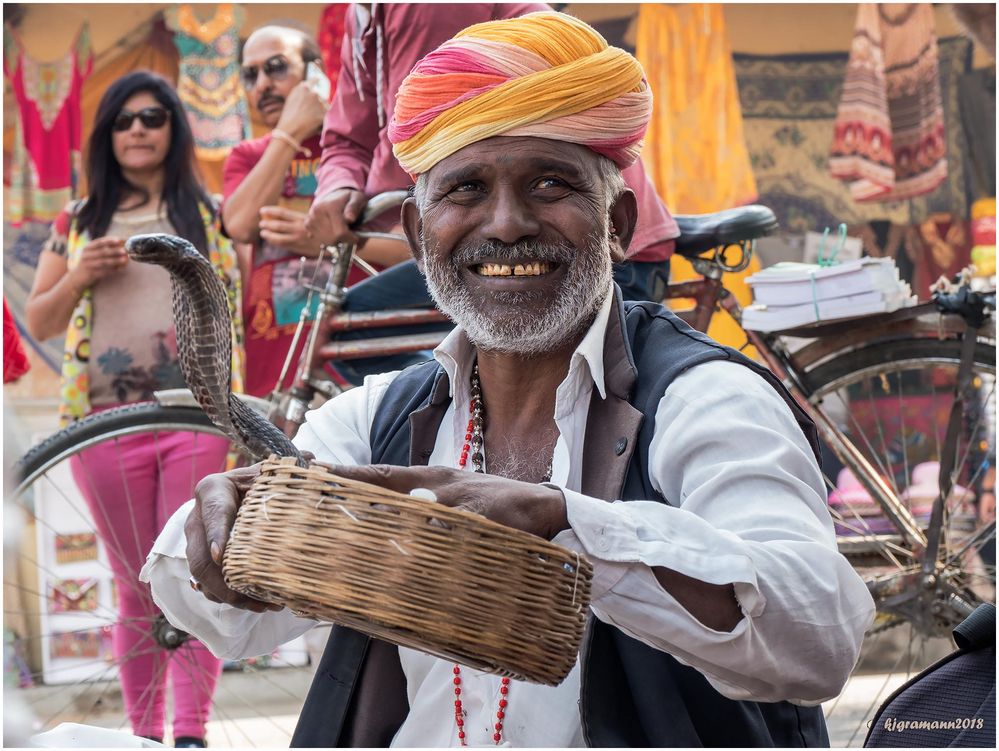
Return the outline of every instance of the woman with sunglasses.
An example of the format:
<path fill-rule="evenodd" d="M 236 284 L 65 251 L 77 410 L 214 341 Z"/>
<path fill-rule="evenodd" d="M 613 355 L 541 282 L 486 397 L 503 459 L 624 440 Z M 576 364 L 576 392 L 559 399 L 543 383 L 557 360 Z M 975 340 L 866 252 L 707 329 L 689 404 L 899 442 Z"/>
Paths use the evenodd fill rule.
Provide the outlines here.
<path fill-rule="evenodd" d="M 26 309 L 28 329 L 39 340 L 66 333 L 59 416 L 64 425 L 95 411 L 152 398 L 153 391 L 185 386 L 178 364 L 168 273 L 161 267 L 130 262 L 123 246 L 131 235 L 161 231 L 185 237 L 210 259 L 228 291 L 233 322 L 234 388 L 241 391 L 242 351 L 239 280 L 235 252 L 220 232 L 217 207 L 197 181 L 190 128 L 178 97 L 165 78 L 140 70 L 116 80 L 103 95 L 88 145 L 85 166 L 89 196 L 68 206 L 56 221 L 41 254 Z M 72 475 L 90 510 L 113 573 L 119 611 L 112 638 L 112 650 L 119 669 L 127 712 L 135 735 L 163 739 L 167 676 L 174 691 L 173 739 L 178 747 L 203 747 L 207 719 L 221 663 L 194 640 L 169 653 L 153 641 L 153 624 L 158 612 L 138 573 L 156 536 L 169 516 L 191 496 L 197 479 L 224 468 L 229 444 L 215 436 L 173 432 L 128 436 L 87 449 L 71 460 Z"/>

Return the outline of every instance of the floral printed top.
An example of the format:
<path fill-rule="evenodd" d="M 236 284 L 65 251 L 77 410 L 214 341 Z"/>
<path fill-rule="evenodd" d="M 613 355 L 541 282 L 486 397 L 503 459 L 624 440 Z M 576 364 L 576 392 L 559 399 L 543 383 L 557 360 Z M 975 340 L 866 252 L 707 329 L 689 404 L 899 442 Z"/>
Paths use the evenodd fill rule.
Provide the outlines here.
<path fill-rule="evenodd" d="M 85 292 L 76 308 L 67 331 L 61 384 L 60 421 L 65 425 L 86 415 L 90 409 L 153 399 L 153 391 L 186 386 L 177 359 L 176 334 L 173 319 L 169 273 L 161 267 L 131 261 L 124 269 L 103 279 Z M 243 357 L 239 278 L 235 254 L 229 242 L 218 232 L 218 224 L 202 209 L 208 231 L 209 256 L 227 290 L 233 322 L 233 391 L 242 391 Z M 79 261 L 80 254 L 90 237 L 76 231 L 75 216 L 81 202 L 68 206 L 55 222 L 45 250 L 66 255 L 70 269 Z M 164 212 L 143 211 L 138 213 L 115 214 L 106 235 L 125 238 L 148 232 L 176 233 Z"/>

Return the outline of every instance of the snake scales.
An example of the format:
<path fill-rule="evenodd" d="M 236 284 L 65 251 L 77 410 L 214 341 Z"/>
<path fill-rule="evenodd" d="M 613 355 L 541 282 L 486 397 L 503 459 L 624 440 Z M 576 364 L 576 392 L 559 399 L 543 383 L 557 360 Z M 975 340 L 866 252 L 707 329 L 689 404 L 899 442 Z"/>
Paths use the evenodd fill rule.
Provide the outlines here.
<path fill-rule="evenodd" d="M 307 463 L 302 454 L 282 432 L 231 393 L 231 323 L 225 287 L 209 261 L 187 240 L 167 234 L 147 234 L 132 237 L 125 245 L 129 256 L 137 261 L 162 266 L 170 273 L 172 287 L 172 303 L 177 335 L 179 363 L 186 381 L 196 400 L 211 421 L 245 453 L 256 461 L 272 454 L 295 457 L 303 468 Z"/>

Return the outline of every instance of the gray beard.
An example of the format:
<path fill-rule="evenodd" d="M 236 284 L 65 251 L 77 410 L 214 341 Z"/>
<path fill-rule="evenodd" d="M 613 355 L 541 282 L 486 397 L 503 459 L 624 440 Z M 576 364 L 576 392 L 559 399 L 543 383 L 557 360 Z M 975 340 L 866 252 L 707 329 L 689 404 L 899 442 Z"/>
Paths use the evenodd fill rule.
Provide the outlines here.
<path fill-rule="evenodd" d="M 464 330 L 469 339 L 479 350 L 530 357 L 537 356 L 567 344 L 582 333 L 592 322 L 610 289 L 612 270 L 607 234 L 594 234 L 587 238 L 587 245 L 579 250 L 567 243 L 549 243 L 525 241 L 512 245 L 490 241 L 477 246 L 461 245 L 445 260 L 428 248 L 427 242 L 421 238 L 427 286 L 438 307 Z M 560 287 L 543 308 L 540 315 L 527 312 L 523 305 L 545 300 L 545 293 L 540 291 L 504 292 L 493 293 L 494 299 L 504 304 L 508 313 L 493 318 L 479 309 L 474 296 L 461 277 L 460 270 L 487 257 L 499 261 L 525 257 L 562 264 L 567 270 Z"/>

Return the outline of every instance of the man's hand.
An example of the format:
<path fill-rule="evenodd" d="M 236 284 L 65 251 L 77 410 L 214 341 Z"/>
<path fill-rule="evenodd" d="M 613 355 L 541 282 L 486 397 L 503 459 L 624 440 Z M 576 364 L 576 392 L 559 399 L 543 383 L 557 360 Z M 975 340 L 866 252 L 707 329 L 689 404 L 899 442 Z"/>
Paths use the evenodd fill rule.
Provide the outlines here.
<path fill-rule="evenodd" d="M 357 235 L 349 227 L 360 218 L 368 200 L 362 191 L 350 188 L 342 188 L 316 198 L 311 207 L 306 224 L 308 230 L 319 243 L 331 245 L 342 242 L 355 244 L 359 241 Z"/>
<path fill-rule="evenodd" d="M 434 493 L 439 503 L 473 512 L 506 526 L 522 530 L 549 540 L 568 527 L 564 495 L 557 489 L 485 474 L 462 471 L 445 467 L 403 467 L 387 465 L 347 466 L 325 465 L 334 473 L 345 478 L 368 483 L 405 494 L 416 488 L 426 488 Z"/>
<path fill-rule="evenodd" d="M 316 258 L 320 253 L 320 245 L 306 228 L 306 214 L 278 206 L 265 206 L 260 209 L 260 220 L 259 224 L 261 240 L 270 244 L 306 257 Z"/>
<path fill-rule="evenodd" d="M 258 464 L 224 473 L 209 475 L 198 483 L 195 493 L 195 505 L 185 524 L 188 565 L 197 589 L 209 600 L 256 612 L 282 610 L 281 606 L 259 601 L 229 589 L 225 584 L 222 572 L 223 556 L 241 501 L 261 469 Z"/>
<path fill-rule="evenodd" d="M 309 83 L 302 81 L 293 88 L 286 99 L 285 104 L 276 128 L 282 130 L 301 142 L 320 130 L 329 104 L 315 91 Z"/>

